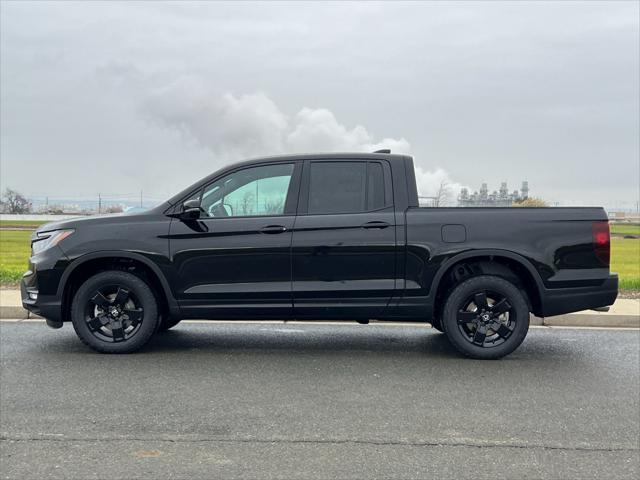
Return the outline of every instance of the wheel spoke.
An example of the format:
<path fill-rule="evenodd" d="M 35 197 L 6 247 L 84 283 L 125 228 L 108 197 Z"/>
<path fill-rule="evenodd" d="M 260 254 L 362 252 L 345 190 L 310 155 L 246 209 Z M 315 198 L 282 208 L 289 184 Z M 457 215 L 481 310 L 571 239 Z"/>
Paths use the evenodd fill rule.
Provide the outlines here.
<path fill-rule="evenodd" d="M 481 346 L 483 346 L 486 336 L 486 334 L 487 330 L 485 326 L 481 325 L 479 325 L 474 333 L 473 342 Z"/>
<path fill-rule="evenodd" d="M 109 299 L 105 298 L 103 294 L 99 292 L 98 292 L 91 298 L 91 302 L 103 308 L 104 309 L 106 309 L 110 304 Z"/>
<path fill-rule="evenodd" d="M 107 317 L 105 316 L 107 315 L 99 315 L 96 317 L 92 318 L 87 322 L 90 328 L 95 331 L 100 329 L 109 322 Z"/>
<path fill-rule="evenodd" d="M 491 307 L 491 312 L 495 315 L 500 315 L 505 313 L 509 311 L 512 307 L 505 297 Z"/>
<path fill-rule="evenodd" d="M 496 332 L 501 338 L 506 339 L 512 332 L 513 331 L 504 325 L 500 325 L 500 326 L 496 331 Z"/>
<path fill-rule="evenodd" d="M 116 342 L 125 340 L 124 330 L 123 328 L 122 321 L 120 320 L 111 320 L 111 329 L 113 341 Z"/>
<path fill-rule="evenodd" d="M 474 296 L 474 302 L 478 308 L 479 309 L 488 309 L 488 306 L 486 292 L 479 292 L 481 293 L 476 293 Z"/>
<path fill-rule="evenodd" d="M 114 299 L 114 303 L 117 305 L 122 305 L 126 303 L 129 297 L 129 291 L 126 289 L 119 287 L 117 291 L 116 295 Z"/>
<path fill-rule="evenodd" d="M 143 310 L 140 308 L 136 309 L 124 309 L 123 313 L 127 315 L 128 319 L 131 323 L 131 326 L 135 326 L 139 323 L 141 322 L 143 314 Z"/>
<path fill-rule="evenodd" d="M 457 319 L 459 324 L 465 324 L 470 323 L 477 318 L 478 314 L 476 312 L 472 312 L 460 310 L 457 315 Z"/>

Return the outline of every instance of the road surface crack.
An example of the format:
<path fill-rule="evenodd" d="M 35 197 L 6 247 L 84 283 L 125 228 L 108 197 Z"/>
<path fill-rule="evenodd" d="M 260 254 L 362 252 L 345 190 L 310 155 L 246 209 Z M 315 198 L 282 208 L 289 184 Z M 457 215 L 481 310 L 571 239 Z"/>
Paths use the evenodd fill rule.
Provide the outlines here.
<path fill-rule="evenodd" d="M 226 443 L 269 444 L 297 444 L 356 445 L 389 446 L 429 447 L 499 448 L 532 449 L 568 451 L 608 452 L 629 451 L 640 451 L 639 446 L 612 446 L 574 445 L 546 444 L 519 442 L 502 442 L 477 440 L 449 441 L 436 440 L 430 441 L 358 439 L 322 439 L 300 438 L 263 438 L 193 437 L 152 436 L 148 437 L 124 436 L 69 437 L 64 435 L 49 436 L 43 435 L 30 436 L 11 435 L 1 435 L 0 441 L 19 442 L 127 442 L 135 441 L 146 442 L 187 443 Z"/>

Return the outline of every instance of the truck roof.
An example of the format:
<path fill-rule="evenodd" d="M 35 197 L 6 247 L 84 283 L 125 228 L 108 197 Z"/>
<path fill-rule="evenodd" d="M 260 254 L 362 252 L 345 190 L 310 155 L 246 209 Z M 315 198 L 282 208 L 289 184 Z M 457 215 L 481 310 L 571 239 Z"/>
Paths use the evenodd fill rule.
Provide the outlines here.
<path fill-rule="evenodd" d="M 329 153 L 312 153 L 288 154 L 269 156 L 251 158 L 246 160 L 229 164 L 214 172 L 171 197 L 167 202 L 172 205 L 184 196 L 197 185 L 207 183 L 216 177 L 236 168 L 264 162 L 294 161 L 309 160 L 326 160 L 328 159 L 336 161 L 363 160 L 376 160 L 385 159 L 391 162 L 403 162 L 407 159 L 412 159 L 410 156 L 398 154 L 378 152 L 333 152 Z"/>
<path fill-rule="evenodd" d="M 407 157 L 406 155 L 378 152 L 330 152 L 324 153 L 310 153 L 288 154 L 269 156 L 251 158 L 239 163 L 234 163 L 233 165 L 263 161 L 278 160 L 289 160 L 293 161 L 298 160 L 329 159 L 340 161 L 341 160 L 366 159 L 372 159 L 372 160 L 384 158 L 390 159 Z"/>

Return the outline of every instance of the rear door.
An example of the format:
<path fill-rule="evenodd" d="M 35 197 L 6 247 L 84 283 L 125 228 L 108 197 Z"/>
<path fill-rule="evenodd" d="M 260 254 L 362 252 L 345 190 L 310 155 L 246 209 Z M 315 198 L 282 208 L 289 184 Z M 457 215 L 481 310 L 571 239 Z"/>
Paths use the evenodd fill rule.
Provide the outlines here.
<path fill-rule="evenodd" d="M 370 318 L 380 314 L 393 294 L 395 283 L 396 236 L 390 166 L 387 161 L 305 160 L 299 201 L 292 242 L 292 265 L 294 312 L 295 318 Z"/>
<path fill-rule="evenodd" d="M 197 220 L 172 220 L 170 232 L 170 250 L 174 265 L 176 292 L 181 307 L 186 316 L 208 318 L 236 317 L 255 318 L 289 317 L 292 312 L 291 273 L 290 251 L 302 162 L 281 162 L 241 168 L 226 175 L 203 188 L 195 197 L 200 199 L 201 215 Z"/>

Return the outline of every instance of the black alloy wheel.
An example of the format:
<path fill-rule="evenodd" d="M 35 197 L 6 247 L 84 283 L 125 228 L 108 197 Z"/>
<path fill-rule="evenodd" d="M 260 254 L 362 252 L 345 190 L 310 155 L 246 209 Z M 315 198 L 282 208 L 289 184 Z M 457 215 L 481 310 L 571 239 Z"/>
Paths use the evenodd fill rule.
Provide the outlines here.
<path fill-rule="evenodd" d="M 150 286 L 141 278 L 131 273 L 122 271 L 103 271 L 85 281 L 74 295 L 71 311 L 71 319 L 76 333 L 84 343 L 95 350 L 105 353 L 131 353 L 146 344 L 158 328 L 158 310 L 156 298 Z"/>
<path fill-rule="evenodd" d="M 464 355 L 479 359 L 494 359 L 502 357 L 514 351 L 524 340 L 529 328 L 529 306 L 523 293 L 517 286 L 501 277 L 486 275 L 469 278 L 456 286 L 447 298 L 442 317 L 442 326 L 453 346 Z"/>
<path fill-rule="evenodd" d="M 140 303 L 130 291 L 120 285 L 106 285 L 97 289 L 86 304 L 85 313 L 85 320 L 92 334 L 102 341 L 119 342 L 124 341 L 134 336 L 140 329 L 144 311 Z"/>
<path fill-rule="evenodd" d="M 513 308 L 505 296 L 499 293 L 481 290 L 466 299 L 457 313 L 458 328 L 466 340 L 475 345 L 487 348 L 495 347 L 505 342 L 513 333 L 517 320 L 511 312 Z"/>

